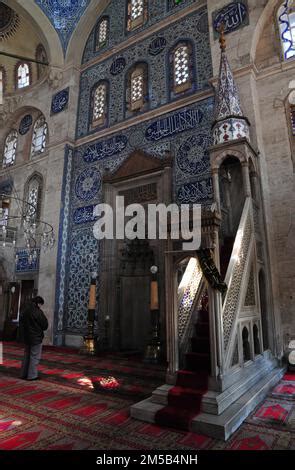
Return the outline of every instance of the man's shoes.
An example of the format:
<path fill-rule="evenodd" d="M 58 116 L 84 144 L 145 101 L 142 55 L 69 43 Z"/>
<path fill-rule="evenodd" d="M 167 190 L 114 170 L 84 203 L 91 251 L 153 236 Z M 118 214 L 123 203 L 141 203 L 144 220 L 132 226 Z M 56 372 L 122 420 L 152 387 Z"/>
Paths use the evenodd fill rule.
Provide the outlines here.
<path fill-rule="evenodd" d="M 28 378 L 25 380 L 31 381 L 36 380 L 40 380 L 40 378 L 38 377 L 34 377 L 36 378 L 30 378 L 32 379 Z"/>

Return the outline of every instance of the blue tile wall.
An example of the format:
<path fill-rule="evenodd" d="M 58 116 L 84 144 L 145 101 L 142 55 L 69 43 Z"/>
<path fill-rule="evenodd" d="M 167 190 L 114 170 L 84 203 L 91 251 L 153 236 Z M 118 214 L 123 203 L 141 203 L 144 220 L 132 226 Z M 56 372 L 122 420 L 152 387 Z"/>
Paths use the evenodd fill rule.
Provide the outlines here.
<path fill-rule="evenodd" d="M 90 125 L 91 115 L 91 94 L 94 84 L 103 79 L 108 80 L 110 88 L 109 113 L 109 127 L 124 120 L 126 108 L 125 76 L 128 69 L 136 62 L 143 61 L 148 64 L 149 74 L 149 109 L 154 109 L 169 102 L 170 98 L 169 79 L 169 51 L 181 39 L 190 41 L 193 45 L 193 64 L 195 79 L 191 92 L 201 91 L 209 87 L 208 81 L 212 76 L 212 65 L 206 9 L 202 8 L 174 24 L 147 38 L 143 41 L 100 63 L 90 67 L 81 74 L 79 106 L 77 125 L 77 139 L 93 132 Z M 158 48 L 157 54 L 155 56 L 155 41 Z M 153 51 L 151 55 L 151 46 Z"/>
<path fill-rule="evenodd" d="M 16 250 L 16 254 L 18 258 L 15 268 L 15 272 L 18 274 L 22 273 L 37 272 L 39 269 L 40 249 L 38 248 L 36 249 L 37 255 L 36 259 L 29 262 L 29 257 L 26 248 L 21 249 L 21 248 Z"/>
<path fill-rule="evenodd" d="M 93 29 L 86 44 L 83 57 L 83 64 L 97 56 L 98 56 L 103 52 L 119 44 L 124 40 L 135 35 L 153 25 L 169 15 L 173 14 L 190 5 L 196 3 L 202 3 L 198 0 L 183 0 L 179 5 L 172 7 L 172 2 L 169 0 L 148 0 L 148 20 L 143 26 L 131 32 L 126 31 L 126 24 L 127 0 L 112 0 L 112 1 L 97 20 L 96 26 L 105 15 L 109 18 L 109 38 L 107 46 L 95 52 L 95 41 L 96 25 Z"/>
<path fill-rule="evenodd" d="M 128 127 L 123 131 L 103 137 L 98 137 L 93 141 L 74 148 L 68 146 L 65 151 L 65 164 L 59 242 L 57 292 L 55 320 L 56 344 L 61 343 L 64 333 L 84 334 L 87 326 L 87 307 L 91 270 L 100 270 L 101 248 L 92 233 L 94 221 L 93 212 L 95 205 L 103 200 L 103 175 L 115 172 L 135 149 L 139 149 L 159 159 L 166 157 L 167 150 L 174 158 L 173 179 L 173 190 L 174 200 L 179 203 L 201 203 L 207 205 L 212 204 L 213 192 L 208 149 L 211 144 L 211 127 L 213 119 L 214 99 L 211 97 L 182 108 Z M 197 92 L 208 88 L 208 80 L 212 75 L 212 69 L 206 9 L 202 8 L 171 26 L 99 64 L 90 67 L 81 74 L 80 97 L 78 110 L 77 137 L 87 136 L 89 132 L 90 93 L 93 86 L 98 80 L 107 79 L 110 84 L 110 107 L 109 126 L 124 120 L 124 92 L 125 74 L 130 66 L 138 60 L 144 60 L 149 64 L 150 87 L 149 91 L 151 108 L 158 108 L 167 102 L 169 96 L 167 67 L 169 50 L 180 39 L 192 40 L 195 51 L 196 79 Z M 168 14 L 168 1 L 150 2 L 158 12 L 152 22 Z M 122 19 L 119 15 L 113 15 L 111 21 L 120 24 L 120 35 L 113 40 L 120 42 L 125 34 Z M 102 327 L 98 301 L 96 329 Z M 179 9 L 192 2 L 186 1 L 180 4 Z M 98 278 L 98 300 L 99 295 L 100 278 Z M 89 52 L 88 60 L 94 56 Z"/>

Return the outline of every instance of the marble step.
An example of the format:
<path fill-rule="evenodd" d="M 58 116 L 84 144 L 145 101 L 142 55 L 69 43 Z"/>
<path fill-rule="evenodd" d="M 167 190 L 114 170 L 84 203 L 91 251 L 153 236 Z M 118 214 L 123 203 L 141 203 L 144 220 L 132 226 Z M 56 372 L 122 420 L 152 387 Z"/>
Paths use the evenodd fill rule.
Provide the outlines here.
<path fill-rule="evenodd" d="M 280 368 L 278 367 L 267 374 L 236 401 L 233 403 L 221 414 L 219 416 L 202 412 L 193 419 L 191 425 L 191 431 L 207 435 L 218 439 L 227 440 L 242 423 L 258 404 L 265 398 L 268 393 L 281 379 L 285 372 L 285 368 Z"/>

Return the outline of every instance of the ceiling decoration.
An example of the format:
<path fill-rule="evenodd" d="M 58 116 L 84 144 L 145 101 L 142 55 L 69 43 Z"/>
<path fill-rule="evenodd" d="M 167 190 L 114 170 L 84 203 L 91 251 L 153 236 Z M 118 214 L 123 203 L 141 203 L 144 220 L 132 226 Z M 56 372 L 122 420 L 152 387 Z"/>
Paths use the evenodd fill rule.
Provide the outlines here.
<path fill-rule="evenodd" d="M 35 0 L 36 3 L 42 10 L 50 20 L 57 32 L 61 41 L 64 53 L 65 53 L 72 34 L 80 19 L 90 2 L 90 0 Z"/>
<path fill-rule="evenodd" d="M 15 34 L 19 25 L 19 17 L 15 11 L 10 8 L 5 4 L 1 2 L 0 3 L 0 41 L 6 40 L 8 39 Z"/>

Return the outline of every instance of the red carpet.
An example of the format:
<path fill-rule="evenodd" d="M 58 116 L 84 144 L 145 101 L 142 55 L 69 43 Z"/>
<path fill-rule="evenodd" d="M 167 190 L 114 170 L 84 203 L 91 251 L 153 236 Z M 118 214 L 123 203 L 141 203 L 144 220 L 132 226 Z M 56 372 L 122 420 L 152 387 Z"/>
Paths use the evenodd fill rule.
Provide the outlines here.
<path fill-rule="evenodd" d="M 267 398 L 226 443 L 205 436 L 182 430 L 145 423 L 130 418 L 129 410 L 131 404 L 140 400 L 143 395 L 149 396 L 155 387 L 163 383 L 164 368 L 160 366 L 151 366 L 117 356 L 109 356 L 88 358 L 62 350 L 47 349 L 40 364 L 42 379 L 33 383 L 19 379 L 21 351 L 20 346 L 9 343 L 4 345 L 4 365 L 0 366 L 0 450 L 46 450 L 78 450 L 82 449 L 105 450 L 171 450 L 222 449 L 248 450 L 279 449 L 295 449 L 295 398 L 293 392 L 295 374 L 288 373 Z M 189 386 L 193 375 L 186 371 L 182 376 L 183 384 Z M 107 377 L 117 378 L 123 388 L 112 388 L 115 382 Z M 100 379 L 101 386 L 95 388 L 91 377 Z M 137 385 L 139 392 L 138 397 L 135 392 Z"/>
<path fill-rule="evenodd" d="M 169 392 L 168 397 L 168 405 L 156 413 L 156 423 L 163 426 L 170 426 L 180 429 L 189 430 L 191 421 L 201 410 L 202 397 L 208 388 L 208 378 L 210 371 L 210 351 L 209 328 L 208 309 L 202 308 L 198 313 L 198 318 L 195 327 L 195 333 L 193 338 L 191 338 L 191 352 L 186 354 L 186 370 L 182 370 L 178 372 L 176 384 Z"/>

